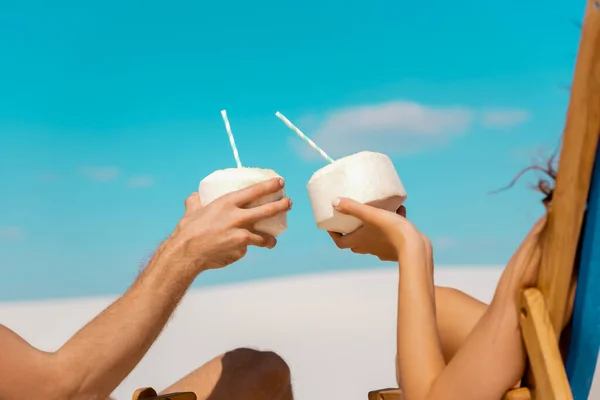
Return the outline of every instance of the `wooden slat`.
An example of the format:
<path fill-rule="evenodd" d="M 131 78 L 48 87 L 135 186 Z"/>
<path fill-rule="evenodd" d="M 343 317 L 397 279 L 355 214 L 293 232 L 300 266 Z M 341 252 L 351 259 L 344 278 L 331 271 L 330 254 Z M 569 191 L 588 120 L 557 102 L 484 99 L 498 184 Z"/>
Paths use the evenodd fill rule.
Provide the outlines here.
<path fill-rule="evenodd" d="M 519 389 L 514 389 L 506 393 L 504 397 L 503 396 L 503 400 L 531 400 L 532 396 L 530 390 L 527 388 L 517 388 Z"/>
<path fill-rule="evenodd" d="M 155 397 L 157 396 L 157 392 L 152 388 L 151 387 L 147 387 L 145 388 L 141 388 L 136 390 L 132 396 L 132 400 L 141 400 L 150 398 Z"/>
<path fill-rule="evenodd" d="M 402 400 L 402 393 L 400 389 L 394 388 L 389 388 L 387 389 L 383 389 L 372 391 L 368 393 L 368 400 Z"/>
<path fill-rule="evenodd" d="M 600 6 L 597 0 L 587 0 L 587 4 L 582 31 L 563 140 L 559 161 L 558 176 L 548 223 L 548 235 L 545 242 L 538 284 L 547 301 L 548 310 L 554 331 L 558 338 L 563 324 L 570 283 L 586 205 L 600 129 Z"/>
<path fill-rule="evenodd" d="M 523 291 L 520 304 L 520 321 L 523 338 L 526 347 L 536 384 L 533 394 L 535 399 L 546 400 L 569 400 L 573 398 L 560 352 L 557 339 L 552 326 L 549 314 L 546 308 L 544 296 L 538 288 L 531 288 Z"/>
<path fill-rule="evenodd" d="M 196 394 L 192 392 L 181 392 L 158 395 L 154 389 L 150 387 L 142 388 L 135 391 L 132 397 L 133 400 L 197 400 Z"/>

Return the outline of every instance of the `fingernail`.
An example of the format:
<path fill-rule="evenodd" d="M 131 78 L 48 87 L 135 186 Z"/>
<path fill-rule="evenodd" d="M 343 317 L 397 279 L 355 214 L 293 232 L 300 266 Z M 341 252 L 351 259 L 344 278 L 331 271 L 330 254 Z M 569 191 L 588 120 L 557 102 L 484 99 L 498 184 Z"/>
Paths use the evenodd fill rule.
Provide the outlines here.
<path fill-rule="evenodd" d="M 293 203 L 291 199 L 289 199 L 289 208 L 287 209 L 291 210 Z"/>
<path fill-rule="evenodd" d="M 280 187 L 284 187 L 284 182 L 283 178 L 279 178 L 278 182 L 279 182 Z"/>
<path fill-rule="evenodd" d="M 331 203 L 333 207 L 338 207 L 340 204 L 341 200 L 338 196 L 338 198 L 334 198 Z"/>

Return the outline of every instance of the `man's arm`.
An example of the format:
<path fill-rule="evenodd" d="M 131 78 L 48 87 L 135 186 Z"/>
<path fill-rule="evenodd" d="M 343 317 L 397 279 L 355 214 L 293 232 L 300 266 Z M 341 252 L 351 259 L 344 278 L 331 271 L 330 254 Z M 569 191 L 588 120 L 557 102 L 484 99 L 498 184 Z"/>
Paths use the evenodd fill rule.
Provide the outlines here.
<path fill-rule="evenodd" d="M 128 291 L 77 333 L 55 353 L 42 352 L 34 348 L 13 332 L 0 326 L 0 375 L 6 384 L 0 385 L 0 399 L 21 399 L 25 397 L 44 399 L 106 399 L 141 359 L 158 336 L 195 276 L 185 273 L 187 269 L 178 267 L 184 261 L 176 259 L 167 245 L 163 244 L 151 262 Z"/>
<path fill-rule="evenodd" d="M 0 326 L 0 400 L 8 400 L 28 398 L 46 400 L 105 399 L 134 368 L 156 339 L 184 294 L 197 275 L 207 269 L 222 268 L 237 261 L 245 255 L 249 245 L 270 248 L 275 247 L 276 239 L 269 235 L 248 230 L 257 222 L 289 210 L 292 202 L 286 198 L 252 208 L 246 208 L 247 204 L 283 189 L 284 183 L 281 178 L 274 178 L 228 194 L 203 207 L 196 192 L 186 199 L 186 211 L 172 235 L 159 248 L 147 267 L 127 292 L 71 338 L 67 343 L 54 353 L 45 353 L 33 348 L 17 335 Z"/>

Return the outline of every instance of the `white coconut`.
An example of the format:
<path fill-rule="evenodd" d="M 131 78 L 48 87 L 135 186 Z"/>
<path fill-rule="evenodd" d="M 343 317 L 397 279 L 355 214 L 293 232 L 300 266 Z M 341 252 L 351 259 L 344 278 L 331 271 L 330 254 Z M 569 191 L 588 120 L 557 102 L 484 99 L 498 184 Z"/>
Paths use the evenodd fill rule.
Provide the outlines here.
<path fill-rule="evenodd" d="M 396 211 L 407 198 L 406 192 L 390 158 L 384 154 L 374 152 L 364 151 L 339 159 L 316 171 L 309 181 L 307 186 L 315 220 L 319 228 L 330 231 L 345 234 L 350 233 L 362 226 L 362 222 L 355 217 L 339 213 L 332 208 L 332 201 L 337 198 L 345 197 L 366 204 L 391 211 Z"/>
<path fill-rule="evenodd" d="M 229 169 L 218 170 L 207 176 L 200 182 L 198 192 L 203 205 L 207 205 L 218 198 L 228 193 L 245 188 L 254 184 L 281 176 L 274 171 L 269 169 L 251 168 L 227 168 Z M 256 230 L 276 237 L 287 228 L 287 213 L 281 213 L 273 217 L 263 220 L 257 222 L 254 227 Z M 285 195 L 285 190 L 283 189 L 275 193 L 264 196 L 246 205 L 245 208 L 251 208 L 282 199 Z"/>

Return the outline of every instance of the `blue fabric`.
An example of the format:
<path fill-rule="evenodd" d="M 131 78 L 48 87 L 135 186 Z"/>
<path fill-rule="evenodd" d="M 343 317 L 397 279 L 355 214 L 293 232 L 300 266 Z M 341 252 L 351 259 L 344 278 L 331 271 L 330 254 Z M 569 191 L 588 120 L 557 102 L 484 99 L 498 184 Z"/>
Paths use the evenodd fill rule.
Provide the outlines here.
<path fill-rule="evenodd" d="M 588 398 L 597 363 L 600 345 L 600 188 L 600 145 L 596 156 L 588 204 L 587 215 L 584 226 L 578 277 L 578 283 L 574 308 L 571 340 L 566 365 L 567 373 L 575 400 L 587 400 Z"/>

